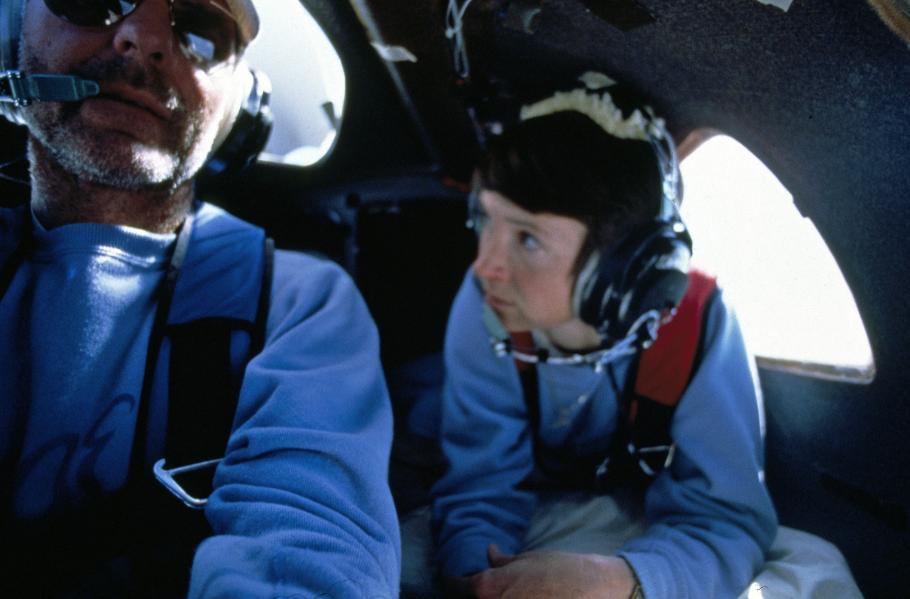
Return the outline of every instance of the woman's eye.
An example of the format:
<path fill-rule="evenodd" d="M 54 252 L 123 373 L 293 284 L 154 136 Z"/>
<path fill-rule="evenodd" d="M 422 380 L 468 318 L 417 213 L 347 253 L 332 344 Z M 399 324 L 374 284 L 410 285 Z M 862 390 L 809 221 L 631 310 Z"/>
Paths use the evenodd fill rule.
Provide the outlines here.
<path fill-rule="evenodd" d="M 519 234 L 519 241 L 522 247 L 527 250 L 537 250 L 541 248 L 541 244 L 540 243 L 535 236 L 522 230 Z"/>

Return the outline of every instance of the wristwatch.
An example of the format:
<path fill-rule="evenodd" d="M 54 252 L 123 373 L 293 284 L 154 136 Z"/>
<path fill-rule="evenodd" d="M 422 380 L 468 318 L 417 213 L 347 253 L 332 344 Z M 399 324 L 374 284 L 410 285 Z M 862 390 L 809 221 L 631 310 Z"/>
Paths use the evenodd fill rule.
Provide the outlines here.
<path fill-rule="evenodd" d="M 628 599 L 645 599 L 644 593 L 643 593 L 638 576 L 633 567 L 625 557 L 620 555 L 619 557 L 625 562 L 629 569 L 632 574 L 634 581 L 634 585 L 631 593 Z"/>

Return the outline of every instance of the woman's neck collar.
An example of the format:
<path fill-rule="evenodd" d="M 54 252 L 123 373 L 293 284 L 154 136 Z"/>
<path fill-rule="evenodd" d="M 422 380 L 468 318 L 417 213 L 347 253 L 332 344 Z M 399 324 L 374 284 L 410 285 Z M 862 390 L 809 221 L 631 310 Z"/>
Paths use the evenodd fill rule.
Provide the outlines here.
<path fill-rule="evenodd" d="M 547 343 L 560 352 L 566 354 L 579 353 L 583 354 L 601 349 L 603 342 L 596 329 L 578 318 L 573 319 L 557 326 L 537 331 L 545 339 Z"/>

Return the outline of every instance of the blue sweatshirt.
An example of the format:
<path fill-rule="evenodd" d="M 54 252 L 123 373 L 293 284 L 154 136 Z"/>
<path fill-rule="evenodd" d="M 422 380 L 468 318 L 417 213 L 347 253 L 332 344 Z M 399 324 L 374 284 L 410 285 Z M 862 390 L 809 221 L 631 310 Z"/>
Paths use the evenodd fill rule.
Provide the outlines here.
<path fill-rule="evenodd" d="M 192 567 L 190 597 L 269 597 L 282 596 L 397 597 L 400 555 L 397 521 L 386 478 L 392 427 L 390 405 L 378 357 L 378 335 L 364 303 L 348 276 L 337 265 L 296 253 L 276 252 L 265 349 L 247 365 L 233 431 L 204 514 L 215 533 L 198 547 Z M 99 491 L 112 493 L 125 485 L 155 303 L 154 292 L 162 278 L 174 235 L 157 235 L 123 226 L 72 224 L 45 231 L 35 220 L 34 249 L 18 269 L 0 304 L 0 458 L 21 450 L 15 481 L 0 481 L 5 488 L 15 485 L 13 504 L 16 518 L 32 519 L 84 505 Z M 163 394 L 155 393 L 150 407 L 152 440 L 163 441 L 154 431 L 163 429 Z M 196 218 L 196 229 L 203 232 L 228 215 L 205 204 Z M 218 289 L 209 289 L 205 298 L 218 297 Z M 155 389 L 167 388 L 163 380 L 156 380 Z"/>
<path fill-rule="evenodd" d="M 647 599 L 733 597 L 742 592 L 759 568 L 776 532 L 776 515 L 763 481 L 763 455 L 760 404 L 751 360 L 732 312 L 719 292 L 709 304 L 702 359 L 674 414 L 671 431 L 676 447 L 673 463 L 651 483 L 645 495 L 645 514 L 649 527 L 642 536 L 629 541 L 619 552 L 633 567 Z M 453 304 L 445 342 L 446 383 L 441 420 L 441 443 L 451 468 L 434 488 L 433 517 L 438 526 L 438 561 L 442 574 L 460 576 L 487 569 L 486 546 L 495 542 L 505 553 L 518 553 L 537 500 L 534 492 L 520 485 L 534 470 L 531 436 L 520 380 L 512 358 L 496 358 L 481 320 L 483 298 L 469 272 Z M 540 440 L 546 445 L 585 455 L 607 451 L 618 426 L 618 393 L 607 377 L 586 366 L 557 366 L 537 365 L 540 401 Z M 623 388 L 632 358 L 613 363 L 619 389 Z"/>

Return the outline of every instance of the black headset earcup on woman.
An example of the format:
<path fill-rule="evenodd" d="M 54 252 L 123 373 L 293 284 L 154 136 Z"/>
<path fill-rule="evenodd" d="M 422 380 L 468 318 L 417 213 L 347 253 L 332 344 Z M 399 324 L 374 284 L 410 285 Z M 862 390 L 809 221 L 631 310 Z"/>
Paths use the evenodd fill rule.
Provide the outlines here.
<path fill-rule="evenodd" d="M 578 315 L 585 322 L 595 327 L 604 339 L 619 340 L 625 338 L 641 317 L 652 311 L 662 312 L 674 308 L 682 297 L 688 284 L 688 272 L 692 243 L 688 232 L 680 219 L 668 221 L 655 220 L 638 227 L 617 243 L 605 256 L 596 251 L 587 266 L 582 270 L 576 283 L 573 301 Z"/>
<path fill-rule="evenodd" d="M 634 228 L 604 254 L 602 250 L 596 251 L 577 278 L 573 298 L 576 312 L 583 321 L 595 327 L 605 341 L 625 339 L 647 314 L 656 322 L 664 312 L 676 308 L 688 285 L 689 262 L 692 254 L 692 239 L 677 209 L 682 196 L 682 183 L 675 146 L 663 123 L 646 106 L 648 140 L 653 150 L 662 183 L 662 191 L 658 211 L 652 220 Z M 639 334 L 639 342 L 647 343 L 649 338 Z"/>

